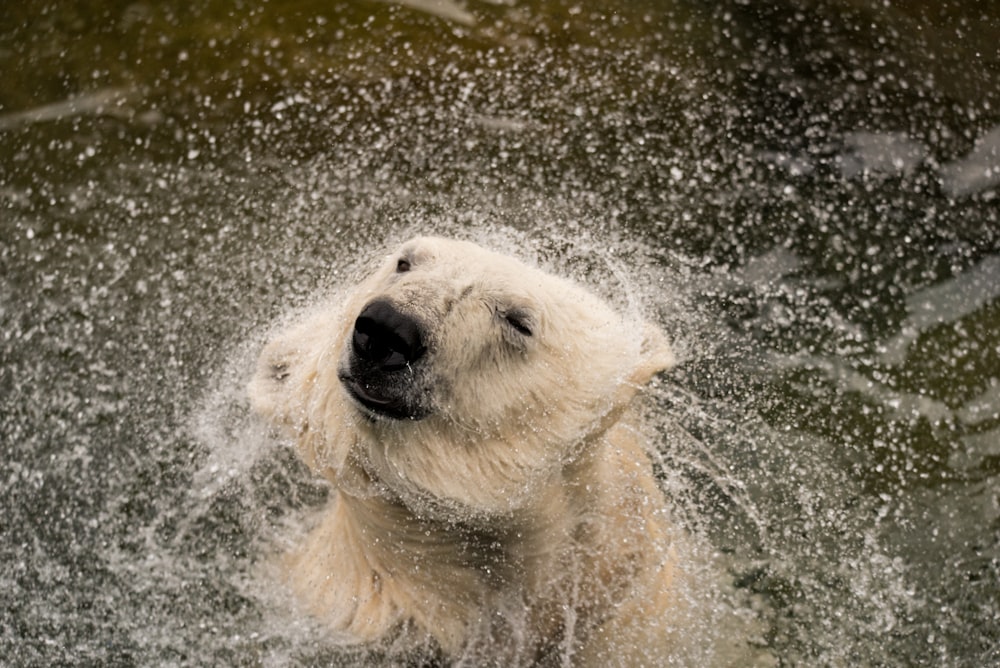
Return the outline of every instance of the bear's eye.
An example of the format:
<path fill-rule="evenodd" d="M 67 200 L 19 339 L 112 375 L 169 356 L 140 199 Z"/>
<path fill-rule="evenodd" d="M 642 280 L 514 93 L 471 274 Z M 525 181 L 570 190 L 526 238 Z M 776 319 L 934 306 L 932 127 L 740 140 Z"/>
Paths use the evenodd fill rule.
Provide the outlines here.
<path fill-rule="evenodd" d="M 402 273 L 407 272 L 411 269 L 411 265 L 410 261 L 405 258 L 401 258 L 397 261 L 396 270 L 397 273 Z"/>
<path fill-rule="evenodd" d="M 516 331 L 523 336 L 529 337 L 533 335 L 531 322 L 528 315 L 519 311 L 508 311 L 504 316 L 507 323 Z"/>

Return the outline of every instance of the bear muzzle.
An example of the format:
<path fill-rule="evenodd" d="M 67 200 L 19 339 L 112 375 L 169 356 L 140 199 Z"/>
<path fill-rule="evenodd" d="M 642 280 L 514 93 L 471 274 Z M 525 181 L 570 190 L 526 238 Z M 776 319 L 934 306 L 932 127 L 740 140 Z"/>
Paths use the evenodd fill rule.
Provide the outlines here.
<path fill-rule="evenodd" d="M 430 413 L 421 400 L 423 394 L 419 389 L 419 375 L 418 362 L 426 356 L 425 334 L 426 328 L 418 318 L 402 311 L 387 299 L 377 299 L 366 305 L 357 317 L 352 334 L 346 373 L 340 373 L 340 380 L 354 400 L 373 415 L 398 419 L 420 419 Z"/>

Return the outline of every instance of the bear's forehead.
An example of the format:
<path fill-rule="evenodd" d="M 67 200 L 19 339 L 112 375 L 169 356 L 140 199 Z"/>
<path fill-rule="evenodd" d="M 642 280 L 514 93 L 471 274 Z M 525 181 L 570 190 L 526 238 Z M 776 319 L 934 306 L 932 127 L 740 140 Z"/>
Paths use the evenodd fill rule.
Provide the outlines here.
<path fill-rule="evenodd" d="M 565 317 L 593 325 L 595 320 L 606 322 L 615 320 L 613 308 L 590 291 L 571 281 L 525 263 L 515 257 L 489 250 L 469 241 L 432 237 L 418 237 L 404 243 L 390 259 L 389 266 L 394 268 L 401 258 L 411 263 L 416 275 L 428 270 L 433 278 L 465 288 L 470 287 L 475 294 L 525 306 L 543 307 L 549 313 L 566 310 Z M 418 283 L 422 280 L 413 275 L 412 280 Z"/>
<path fill-rule="evenodd" d="M 488 284 L 493 281 L 526 287 L 535 286 L 541 287 L 550 282 L 562 282 L 555 277 L 525 263 L 516 258 L 489 250 L 471 242 L 433 237 L 421 237 L 405 242 L 390 259 L 390 264 L 394 265 L 401 259 L 408 261 L 416 268 L 431 268 L 454 276 Z"/>
<path fill-rule="evenodd" d="M 437 259 L 445 260 L 455 265 L 474 264 L 486 267 L 510 266 L 531 269 L 528 265 L 513 257 L 489 250 L 472 242 L 436 237 L 421 237 L 410 240 L 401 246 L 399 253 L 409 259 L 431 261 Z"/>

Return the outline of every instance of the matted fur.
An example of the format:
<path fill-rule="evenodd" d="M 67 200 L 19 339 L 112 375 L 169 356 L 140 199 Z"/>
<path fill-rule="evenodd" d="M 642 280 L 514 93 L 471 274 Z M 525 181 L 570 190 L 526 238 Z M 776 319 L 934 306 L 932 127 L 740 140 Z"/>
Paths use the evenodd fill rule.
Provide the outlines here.
<path fill-rule="evenodd" d="M 320 523 L 284 560 L 289 585 L 306 608 L 346 642 L 433 647 L 448 660 L 527 665 L 571 660 L 574 665 L 634 665 L 658 663 L 670 654 L 670 631 L 675 611 L 673 535 L 631 403 L 653 376 L 673 365 L 673 354 L 657 327 L 628 321 L 580 286 L 468 242 L 422 237 L 404 244 L 338 306 L 315 313 L 265 346 L 249 390 L 254 410 L 291 434 L 305 463 L 332 483 L 335 493 Z M 347 360 L 354 321 L 365 305 L 376 299 L 388 300 L 428 325 L 428 347 L 413 385 L 428 413 L 416 420 L 375 416 L 349 396 L 338 377 Z M 511 327 L 503 315 L 515 311 L 531 323 L 530 334 Z"/>

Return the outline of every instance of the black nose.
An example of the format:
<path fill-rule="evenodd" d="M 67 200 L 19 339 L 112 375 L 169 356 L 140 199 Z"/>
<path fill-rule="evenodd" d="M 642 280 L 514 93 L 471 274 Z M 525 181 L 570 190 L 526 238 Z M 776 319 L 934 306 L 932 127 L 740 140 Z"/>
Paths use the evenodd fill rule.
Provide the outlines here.
<path fill-rule="evenodd" d="M 417 319 L 400 311 L 390 302 L 383 300 L 377 300 L 370 303 L 362 310 L 355 323 L 352 343 L 354 352 L 359 358 L 377 366 L 381 370 L 387 372 L 405 368 L 421 357 L 426 351 L 421 333 L 422 327 Z"/>

